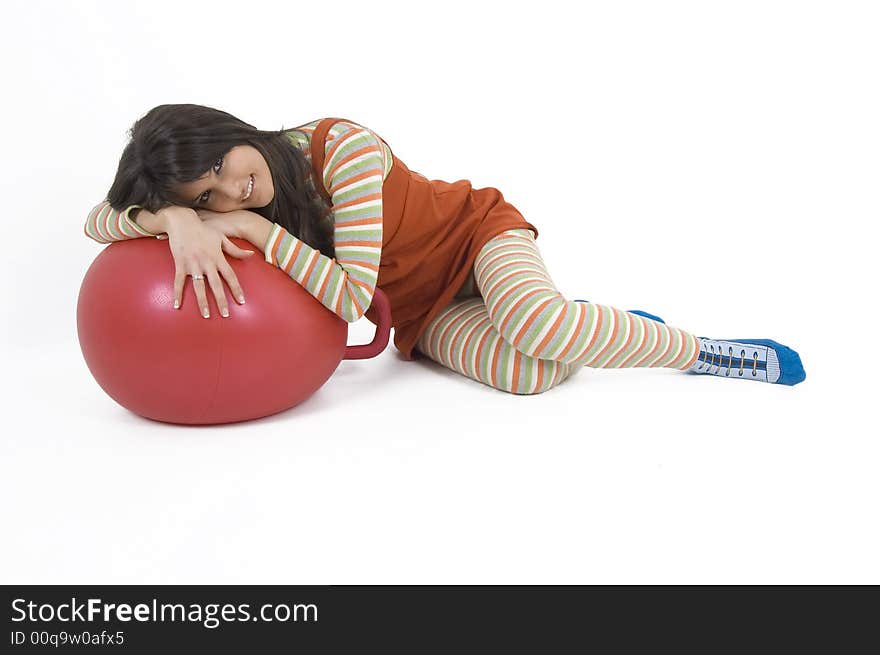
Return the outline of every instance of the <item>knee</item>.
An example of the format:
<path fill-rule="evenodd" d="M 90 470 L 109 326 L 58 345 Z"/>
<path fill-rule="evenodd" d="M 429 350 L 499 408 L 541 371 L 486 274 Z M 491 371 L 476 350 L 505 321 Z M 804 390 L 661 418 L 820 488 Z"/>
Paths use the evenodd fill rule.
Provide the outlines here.
<path fill-rule="evenodd" d="M 501 370 L 492 381 L 492 386 L 499 390 L 516 395 L 535 395 L 543 393 L 557 386 L 569 378 L 575 369 L 571 366 L 563 362 L 534 358 L 515 350 L 512 370 Z"/>
<path fill-rule="evenodd" d="M 502 310 L 494 315 L 492 319 L 502 336 L 520 352 L 533 358 L 552 359 L 555 352 L 562 349 L 558 346 L 563 342 L 563 346 L 572 340 L 578 338 L 579 331 L 590 330 L 583 304 L 576 301 L 569 301 L 557 291 L 551 292 L 535 293 L 508 307 L 506 313 Z"/>

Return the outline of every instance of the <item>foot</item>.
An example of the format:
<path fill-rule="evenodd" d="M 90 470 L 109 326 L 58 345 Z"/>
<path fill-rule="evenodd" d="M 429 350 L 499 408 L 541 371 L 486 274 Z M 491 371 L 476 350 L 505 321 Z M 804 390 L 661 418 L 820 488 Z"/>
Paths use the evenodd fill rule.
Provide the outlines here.
<path fill-rule="evenodd" d="M 768 339 L 738 339 L 716 340 L 700 337 L 700 353 L 696 362 L 686 372 L 761 381 L 792 386 L 803 381 L 806 376 L 798 353 L 788 347 Z"/>

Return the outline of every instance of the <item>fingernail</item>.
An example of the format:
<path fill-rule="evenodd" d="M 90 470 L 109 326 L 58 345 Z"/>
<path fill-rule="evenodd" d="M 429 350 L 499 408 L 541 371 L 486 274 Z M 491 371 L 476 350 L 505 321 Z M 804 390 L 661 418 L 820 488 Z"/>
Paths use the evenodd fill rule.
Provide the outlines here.
<path fill-rule="evenodd" d="M 179 303 L 176 299 L 174 302 L 174 309 L 179 309 Z"/>
<path fill-rule="evenodd" d="M 209 318 L 209 312 L 208 310 L 204 310 L 202 313 L 203 317 L 205 318 Z"/>
<path fill-rule="evenodd" d="M 238 298 L 238 300 L 241 304 L 245 304 L 245 297 L 242 295 L 241 294 Z"/>
<path fill-rule="evenodd" d="M 228 310 L 224 309 L 222 310 L 221 311 L 221 315 L 224 317 L 228 317 L 229 315 L 229 314 Z"/>

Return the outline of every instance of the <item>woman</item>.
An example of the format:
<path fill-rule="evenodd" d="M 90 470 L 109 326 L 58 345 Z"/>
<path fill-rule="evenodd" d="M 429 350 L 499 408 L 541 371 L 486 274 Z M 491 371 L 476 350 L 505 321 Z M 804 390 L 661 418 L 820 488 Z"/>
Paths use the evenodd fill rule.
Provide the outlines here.
<path fill-rule="evenodd" d="M 466 376 L 505 391 L 520 394 L 540 393 L 557 385 L 585 365 L 599 368 L 659 367 L 791 385 L 806 379 L 798 353 L 774 341 L 749 339 L 711 340 L 670 326 L 650 314 L 564 298 L 554 286 L 534 242 L 539 232 L 494 188 L 473 189 L 469 181 L 429 180 L 400 162 L 386 142 L 369 129 L 344 119 L 320 119 L 290 130 L 261 131 L 220 110 L 197 105 L 158 105 L 133 125 L 108 197 L 88 214 L 84 233 L 101 243 L 148 236 L 168 239 L 175 263 L 174 308 L 181 307 L 185 277 L 190 276 L 203 317 L 210 318 L 206 279 L 222 316 L 229 317 L 223 279 L 239 302 L 245 303 L 243 291 L 224 254 L 243 259 L 254 252 L 236 247 L 228 237 L 240 237 L 261 248 L 267 262 L 283 270 L 330 310 L 351 323 L 367 315 L 377 284 L 389 296 L 396 346 L 408 361 L 418 352 Z"/>

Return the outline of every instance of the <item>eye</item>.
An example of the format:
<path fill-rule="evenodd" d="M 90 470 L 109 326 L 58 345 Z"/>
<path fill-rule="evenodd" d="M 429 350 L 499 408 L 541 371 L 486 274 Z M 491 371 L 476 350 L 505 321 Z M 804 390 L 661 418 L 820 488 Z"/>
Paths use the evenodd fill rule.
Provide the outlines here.
<path fill-rule="evenodd" d="M 223 160 L 223 156 L 221 156 L 215 163 L 212 167 L 212 171 L 216 167 L 215 173 L 218 174 L 222 168 Z M 198 200 L 198 204 L 203 204 L 207 202 L 210 195 L 210 191 L 206 191 L 200 196 Z"/>

